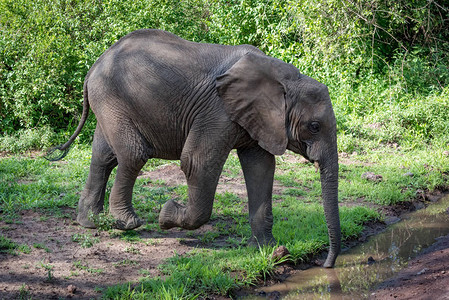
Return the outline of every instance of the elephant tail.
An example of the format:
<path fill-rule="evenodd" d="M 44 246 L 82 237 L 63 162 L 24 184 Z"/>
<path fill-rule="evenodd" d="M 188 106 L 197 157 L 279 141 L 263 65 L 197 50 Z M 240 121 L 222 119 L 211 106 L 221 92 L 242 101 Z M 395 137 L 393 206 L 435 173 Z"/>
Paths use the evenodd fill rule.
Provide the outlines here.
<path fill-rule="evenodd" d="M 67 142 L 63 144 L 54 147 L 48 150 L 44 157 L 46 160 L 53 161 L 58 161 L 64 158 L 68 154 L 71 145 L 81 131 L 88 117 L 89 113 L 89 108 L 88 93 L 87 89 L 88 75 L 84 81 L 83 94 L 83 109 L 81 118 L 77 127 L 75 131 Z M 57 150 L 63 151 L 57 154 Z"/>

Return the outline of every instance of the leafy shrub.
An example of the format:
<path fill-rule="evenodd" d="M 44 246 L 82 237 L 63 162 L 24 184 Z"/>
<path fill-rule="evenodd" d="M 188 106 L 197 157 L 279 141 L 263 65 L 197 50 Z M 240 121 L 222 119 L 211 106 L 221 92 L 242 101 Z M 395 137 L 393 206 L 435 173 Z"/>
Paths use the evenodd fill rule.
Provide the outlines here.
<path fill-rule="evenodd" d="M 0 126 L 0 132 L 11 134 L 17 129 L 39 127 L 48 125 L 53 128 L 74 130 L 82 108 L 82 90 L 84 78 L 89 68 L 102 53 L 118 39 L 131 31 L 145 27 L 152 27 L 170 30 L 189 38 L 201 36 L 201 23 L 197 21 L 201 15 L 201 10 L 196 11 L 196 0 L 184 1 L 145 0 L 133 1 L 90 1 L 0 0 L 0 27 L 2 31 L 0 38 L 0 116 L 3 120 Z"/>
<path fill-rule="evenodd" d="M 48 126 L 43 127 L 38 129 L 34 128 L 24 129 L 20 129 L 12 134 L 0 136 L 0 151 L 16 152 L 22 152 L 29 149 L 36 149 L 44 147 L 49 147 L 55 143 L 57 137 L 54 131 Z"/>
<path fill-rule="evenodd" d="M 119 1 L 115 0 L 95 1 L 0 0 L 0 27 L 2 31 L 0 39 L 0 132 L 4 135 L 17 135 L 16 130 L 50 128 L 66 138 L 75 129 L 81 112 L 83 78 L 90 67 L 101 54 L 123 35 L 140 28 L 161 28 L 193 41 L 229 44 L 253 44 L 267 53 L 295 65 L 305 74 L 313 77 L 329 86 L 337 113 L 340 132 L 346 135 L 361 134 L 369 139 L 377 137 L 362 132 L 358 124 L 374 112 L 379 111 L 378 119 L 386 108 L 392 113 L 401 113 L 404 108 L 410 115 L 402 113 L 390 128 L 409 129 L 412 122 L 416 130 L 408 133 L 427 141 L 437 137 L 433 129 L 416 127 L 423 119 L 414 113 L 420 112 L 426 119 L 434 118 L 423 110 L 436 108 L 425 106 L 426 97 L 447 98 L 447 93 L 440 93 L 449 83 L 449 30 L 449 6 L 442 1 L 371 1 L 305 0 L 301 1 L 281 0 L 154 0 Z M 90 122 L 81 137 L 81 142 L 89 142 L 96 122 Z M 9 151 L 16 151 L 28 146 L 12 146 L 9 140 L 2 148 Z M 385 138 L 391 140 L 403 140 L 390 135 L 405 136 L 392 130 Z M 443 128 L 436 118 L 430 128 Z M 38 143 L 29 143 L 34 148 Z M 415 98 L 420 100 L 414 106 Z"/>

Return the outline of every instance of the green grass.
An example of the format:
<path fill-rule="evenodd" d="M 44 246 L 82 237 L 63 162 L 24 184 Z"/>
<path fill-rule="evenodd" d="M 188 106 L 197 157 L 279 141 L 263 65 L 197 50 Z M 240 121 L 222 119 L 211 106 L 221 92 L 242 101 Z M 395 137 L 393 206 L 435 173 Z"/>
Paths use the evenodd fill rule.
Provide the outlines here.
<path fill-rule="evenodd" d="M 3 235 L 0 235 L 0 253 L 5 253 L 14 255 L 18 255 L 18 253 L 21 253 L 28 254 L 31 252 L 31 248 L 27 245 L 23 244 L 18 244 L 12 241 L 8 238 Z"/>
<path fill-rule="evenodd" d="M 41 249 L 48 253 L 52 252 L 51 251 L 47 246 L 41 243 L 35 243 L 34 242 L 33 247 L 37 249 Z"/>
<path fill-rule="evenodd" d="M 95 244 L 100 242 L 100 239 L 96 237 L 92 236 L 92 234 L 76 234 L 72 235 L 72 241 L 75 242 L 79 243 L 82 248 L 89 248 L 93 246 Z"/>
<path fill-rule="evenodd" d="M 20 210 L 36 208 L 74 207 L 78 200 L 77 192 L 83 187 L 88 170 L 90 156 L 86 147 L 82 150 L 75 147 L 71 157 L 79 163 L 66 168 L 67 162 L 50 163 L 41 158 L 33 158 L 21 155 L 11 157 L 1 160 L 0 167 L 0 204 L 3 211 L 3 217 L 13 215 Z"/>
<path fill-rule="evenodd" d="M 102 273 L 105 271 L 102 269 L 97 269 L 89 267 L 90 266 L 86 263 L 82 263 L 81 261 L 77 261 L 75 262 L 74 262 L 73 266 L 77 269 L 85 271 L 89 273 Z"/>
<path fill-rule="evenodd" d="M 207 246 L 183 255 L 176 255 L 160 266 L 163 278 L 144 277 L 138 285 L 117 285 L 104 291 L 104 297 L 112 299 L 133 299 L 143 297 L 159 299 L 192 299 L 212 294 L 227 295 L 236 287 L 251 285 L 268 276 L 278 262 L 271 260 L 272 248 L 259 249 L 245 246 L 250 234 L 246 200 L 230 192 L 216 194 L 212 219 L 213 231 L 187 234 Z M 369 221 L 383 218 L 376 211 L 363 204 L 390 205 L 415 198 L 417 190 L 431 190 L 446 187 L 449 171 L 449 162 L 440 147 L 409 149 L 378 145 L 372 148 L 367 145 L 364 153 L 341 158 L 340 168 L 340 215 L 343 239 L 357 238 L 363 230 L 363 224 Z M 11 155 L 0 159 L 0 184 L 3 191 L 0 195 L 0 208 L 3 212 L 2 220 L 13 223 L 20 223 L 20 210 L 36 209 L 44 214 L 44 218 L 50 215 L 65 216 L 59 209 L 63 207 L 77 207 L 78 193 L 82 190 L 88 170 L 90 155 L 90 147 L 77 145 L 63 162 L 48 162 L 40 158 L 28 157 L 24 155 Z M 279 196 L 275 194 L 273 207 L 274 221 L 273 233 L 279 243 L 286 246 L 291 253 L 289 259 L 295 262 L 305 261 L 326 248 L 328 244 L 327 230 L 320 198 L 319 174 L 312 165 L 307 163 L 296 164 L 278 157 L 276 179 L 284 189 Z M 186 186 L 169 187 L 162 182 L 152 182 L 147 177 L 137 180 L 133 202 L 137 213 L 148 222 L 144 230 L 152 229 L 164 234 L 158 227 L 156 218 L 164 201 L 173 198 L 183 202 L 187 196 Z M 141 231 L 118 232 L 110 231 L 110 218 L 106 213 L 97 218 L 104 230 L 131 244 L 123 249 L 124 253 L 140 254 L 133 243 L 155 244 L 141 236 Z M 1 252 L 11 253 L 20 251 L 20 247 L 7 238 L 7 234 L 0 239 Z M 224 175 L 238 176 L 238 160 L 232 153 L 224 169 Z M 90 247 L 99 240 L 89 234 L 71 237 L 83 247 Z M 364 172 L 372 172 L 382 176 L 382 181 L 374 182 L 361 178 Z M 149 171 L 169 162 L 154 159 L 143 168 Z M 74 268 L 88 272 L 103 272 L 78 261 Z M 33 248 L 48 249 L 44 244 L 35 244 Z M 113 182 L 112 175 L 107 190 L 107 197 Z M 132 261 L 123 261 L 119 264 L 132 264 Z M 405 173 L 413 173 L 406 177 Z"/>
<path fill-rule="evenodd" d="M 1 235 L 0 238 L 0 252 L 8 253 L 12 253 L 17 247 L 17 245 L 9 239 Z"/>
<path fill-rule="evenodd" d="M 433 149 L 429 147 L 429 149 L 420 149 L 412 151 L 408 151 L 384 148 L 385 149 L 372 151 L 367 155 L 356 159 L 364 159 L 371 162 L 371 164 L 360 166 L 359 167 L 341 165 L 340 196 L 341 201 L 351 201 L 359 198 L 363 198 L 367 201 L 379 204 L 390 205 L 405 201 L 415 197 L 417 190 L 433 190 L 447 187 L 448 175 L 449 169 L 448 158 L 443 154 L 443 150 L 436 148 Z M 382 181 L 377 183 L 368 181 L 362 178 L 362 174 L 369 171 L 382 176 Z M 406 176 L 410 172 L 413 176 Z"/>

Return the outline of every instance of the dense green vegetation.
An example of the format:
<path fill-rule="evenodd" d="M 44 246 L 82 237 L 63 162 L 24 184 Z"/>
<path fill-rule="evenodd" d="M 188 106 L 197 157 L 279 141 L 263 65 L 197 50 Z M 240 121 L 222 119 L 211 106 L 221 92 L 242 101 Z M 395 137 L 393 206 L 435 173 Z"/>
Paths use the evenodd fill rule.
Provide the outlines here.
<path fill-rule="evenodd" d="M 193 41 L 228 44 L 253 44 L 269 54 L 295 65 L 305 74 L 315 78 L 329 86 L 338 122 L 339 150 L 342 154 L 340 189 L 341 203 L 365 202 L 377 205 L 391 205 L 414 198 L 420 192 L 448 187 L 449 160 L 447 153 L 449 146 L 449 8 L 445 1 L 315 0 L 140 0 L 130 1 L 34 0 L 0 0 L 0 151 L 9 151 L 11 156 L 0 158 L 0 209 L 2 222 L 14 222 L 20 218 L 19 211 L 27 209 L 50 209 L 58 213 L 60 207 L 75 207 L 86 178 L 90 160 L 89 145 L 95 124 L 93 115 L 64 163 L 53 163 L 16 154 L 32 149 L 43 149 L 66 140 L 76 127 L 81 111 L 83 79 L 89 68 L 104 51 L 122 36 L 138 28 L 158 28 L 167 30 Z M 234 287 L 253 283 L 271 272 L 276 262 L 270 259 L 271 249 L 254 249 L 243 247 L 250 231 L 244 207 L 246 201 L 231 193 L 217 194 L 213 218 L 215 231 L 197 238 L 212 245 L 218 237 L 229 236 L 225 246 L 174 257 L 161 267 L 164 278 L 144 278 L 142 284 L 134 288 L 127 284 L 113 287 L 103 294 L 110 298 L 189 298 L 212 293 L 226 295 Z M 328 242 L 320 200 L 319 174 L 308 164 L 293 164 L 279 156 L 276 179 L 284 188 L 282 195 L 276 195 L 274 207 L 274 236 L 291 251 L 291 260 L 302 261 L 323 250 Z M 186 186 L 171 187 L 139 178 L 135 189 L 134 206 L 147 223 L 145 230 L 158 230 L 157 220 L 160 204 L 171 198 L 186 199 Z M 341 209 L 342 231 L 345 239 L 359 236 L 366 221 L 381 218 L 372 208 L 348 206 Z M 0 252 L 16 253 L 30 251 L 32 245 L 20 246 L 1 234 Z M 239 173 L 239 162 L 231 154 L 223 172 L 234 177 Z M 90 236 L 74 236 L 73 240 L 85 247 L 95 242 Z M 380 182 L 366 180 L 362 175 L 367 171 L 382 175 Z M 145 169 L 150 170 L 167 162 L 157 160 L 148 162 Z"/>
<path fill-rule="evenodd" d="M 339 122 L 340 135 L 345 138 L 340 149 L 350 152 L 364 147 L 358 140 L 388 143 L 404 143 L 409 147 L 437 141 L 444 143 L 448 140 L 448 123 L 449 42 L 448 7 L 444 1 L 347 1 L 233 0 L 182 0 L 92 1 L 0 0 L 0 79 L 1 150 L 17 151 L 51 145 L 55 139 L 64 140 L 76 125 L 81 109 L 83 79 L 88 69 L 105 50 L 126 33 L 139 28 L 162 28 L 192 41 L 231 44 L 250 43 L 269 54 L 294 64 L 304 73 L 329 85 Z M 94 125 L 82 133 L 81 141 L 89 141 Z M 15 143 L 13 136 L 22 138 Z"/>

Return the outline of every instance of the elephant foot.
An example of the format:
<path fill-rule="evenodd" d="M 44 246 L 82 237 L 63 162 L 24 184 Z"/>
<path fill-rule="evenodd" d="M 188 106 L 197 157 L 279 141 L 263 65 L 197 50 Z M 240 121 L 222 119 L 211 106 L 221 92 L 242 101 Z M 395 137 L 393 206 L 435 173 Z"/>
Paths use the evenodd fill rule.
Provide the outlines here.
<path fill-rule="evenodd" d="M 251 246 L 255 247 L 268 246 L 276 246 L 277 244 L 277 243 L 275 239 L 272 235 L 266 236 L 261 236 L 257 237 L 253 235 L 249 241 L 248 240 L 248 245 Z"/>
<path fill-rule="evenodd" d="M 92 229 L 96 228 L 96 226 L 92 220 L 91 221 L 87 215 L 83 215 L 79 214 L 78 215 L 76 220 L 78 224 L 86 228 L 90 228 Z"/>
<path fill-rule="evenodd" d="M 136 215 L 134 211 L 128 211 L 128 209 L 125 213 L 121 213 L 116 211 L 110 210 L 110 214 L 114 217 L 115 221 L 114 226 L 116 229 L 123 230 L 132 230 L 139 227 L 145 223 Z"/>
<path fill-rule="evenodd" d="M 176 227 L 182 227 L 180 223 L 179 221 L 178 223 L 178 215 L 179 211 L 185 209 L 185 207 L 180 204 L 179 204 L 173 200 L 168 200 L 164 205 L 159 215 L 159 224 L 160 228 L 165 230 L 170 229 Z"/>
<path fill-rule="evenodd" d="M 78 213 L 76 221 L 80 225 L 86 228 L 90 228 L 92 229 L 97 227 L 92 219 L 92 215 L 97 215 L 103 211 L 103 202 L 93 201 L 92 199 L 85 196 L 86 191 L 83 191 L 83 194 L 80 199 L 78 205 Z"/>
<path fill-rule="evenodd" d="M 136 217 L 136 218 L 125 220 L 126 221 L 120 220 L 116 220 L 115 224 L 115 228 L 121 230 L 132 230 L 139 227 L 144 223 L 140 218 Z"/>
<path fill-rule="evenodd" d="M 207 211 L 205 212 L 199 209 L 195 209 L 191 207 L 182 205 L 178 203 L 173 200 L 170 200 L 165 203 L 159 215 L 159 224 L 161 229 L 169 229 L 174 227 L 178 227 L 189 230 L 194 230 L 200 227 L 207 222 L 210 218 L 210 212 Z"/>
<path fill-rule="evenodd" d="M 324 264 L 323 265 L 324 268 L 332 268 L 334 267 L 337 256 L 338 255 L 328 254 L 327 258 Z"/>

